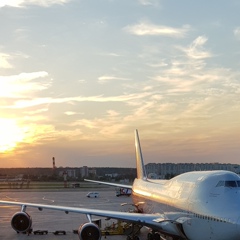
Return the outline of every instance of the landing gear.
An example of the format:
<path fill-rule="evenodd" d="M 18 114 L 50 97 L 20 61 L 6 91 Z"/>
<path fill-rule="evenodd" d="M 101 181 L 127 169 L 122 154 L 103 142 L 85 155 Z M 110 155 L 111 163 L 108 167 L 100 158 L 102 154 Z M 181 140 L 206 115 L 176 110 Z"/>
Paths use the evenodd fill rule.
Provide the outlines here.
<path fill-rule="evenodd" d="M 132 232 L 128 233 L 127 240 L 140 240 L 140 239 L 137 235 L 142 227 L 141 225 L 135 224 L 131 224 L 131 231 Z"/>
<path fill-rule="evenodd" d="M 160 235 L 159 233 L 153 232 L 154 233 L 150 232 L 152 233 L 148 233 L 147 238 L 147 240 L 161 240 Z"/>
<path fill-rule="evenodd" d="M 131 235 L 127 236 L 127 240 L 140 240 L 138 236 L 129 236 Z"/>

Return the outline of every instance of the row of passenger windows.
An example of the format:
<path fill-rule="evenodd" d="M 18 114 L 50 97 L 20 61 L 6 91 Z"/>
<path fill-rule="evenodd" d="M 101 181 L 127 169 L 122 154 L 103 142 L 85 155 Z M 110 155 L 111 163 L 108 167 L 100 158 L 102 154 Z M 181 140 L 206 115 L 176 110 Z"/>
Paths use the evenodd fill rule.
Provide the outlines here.
<path fill-rule="evenodd" d="M 218 187 L 222 187 L 220 186 L 227 187 L 240 187 L 240 181 L 219 181 L 217 185 L 215 186 Z"/>
<path fill-rule="evenodd" d="M 230 222 L 230 219 L 219 218 L 209 217 L 211 216 L 206 216 L 198 214 L 195 214 L 194 213 L 195 217 L 202 219 L 209 220 L 209 221 L 224 222 Z"/>

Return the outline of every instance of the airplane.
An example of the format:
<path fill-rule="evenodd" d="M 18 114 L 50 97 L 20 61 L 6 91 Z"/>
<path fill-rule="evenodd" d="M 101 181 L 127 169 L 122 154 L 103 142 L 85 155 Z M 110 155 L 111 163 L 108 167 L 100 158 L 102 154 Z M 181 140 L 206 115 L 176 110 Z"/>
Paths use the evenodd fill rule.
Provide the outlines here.
<path fill-rule="evenodd" d="M 144 164 L 138 132 L 136 129 L 135 134 L 135 143 L 137 170 L 137 176 L 132 185 L 128 185 L 89 180 L 88 181 L 120 187 L 128 188 L 132 190 L 132 197 L 136 212 L 124 212 L 71 207 L 21 202 L 4 201 L 0 201 L 0 205 L 16 205 L 21 207 L 20 212 L 15 213 L 11 220 L 11 225 L 14 230 L 18 232 L 28 232 L 31 228 L 32 224 L 32 220 L 30 216 L 25 210 L 29 207 L 38 208 L 39 210 L 48 209 L 62 211 L 66 213 L 73 212 L 87 215 L 88 221 L 80 226 L 78 230 L 78 235 L 80 240 L 101 240 L 101 231 L 97 225 L 92 221 L 92 216 L 97 216 L 117 219 L 125 221 L 152 229 L 147 236 L 147 240 L 159 240 L 166 236 L 170 236 L 175 240 L 236 240 L 240 238 L 240 178 L 237 174 L 227 171 L 200 171 L 184 173 L 169 180 L 158 180 L 148 179 Z M 127 240 L 139 240 L 138 236 L 128 236 Z"/>

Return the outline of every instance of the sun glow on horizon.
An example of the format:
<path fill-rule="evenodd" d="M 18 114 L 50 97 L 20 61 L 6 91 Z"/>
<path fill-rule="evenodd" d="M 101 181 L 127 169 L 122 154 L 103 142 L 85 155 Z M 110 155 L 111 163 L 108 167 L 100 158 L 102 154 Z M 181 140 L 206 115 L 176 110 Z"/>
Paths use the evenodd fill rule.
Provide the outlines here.
<path fill-rule="evenodd" d="M 25 134 L 24 135 L 24 130 L 20 127 L 18 125 L 15 120 L 12 119 L 0 118 L 0 152 L 9 152 L 16 148 L 17 144 L 22 141 L 23 141 Z"/>

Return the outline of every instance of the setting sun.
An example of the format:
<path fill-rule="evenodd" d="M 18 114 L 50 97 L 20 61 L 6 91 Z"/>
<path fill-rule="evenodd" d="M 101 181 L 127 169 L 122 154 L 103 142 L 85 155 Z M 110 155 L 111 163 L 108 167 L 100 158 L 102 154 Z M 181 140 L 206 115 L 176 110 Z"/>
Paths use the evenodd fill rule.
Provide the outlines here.
<path fill-rule="evenodd" d="M 13 150 L 17 145 L 17 143 L 22 141 L 24 137 L 24 131 L 17 125 L 16 121 L 15 121 L 11 119 L 0 119 L 0 152 L 7 152 Z"/>

